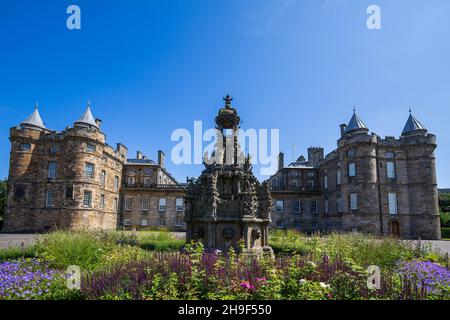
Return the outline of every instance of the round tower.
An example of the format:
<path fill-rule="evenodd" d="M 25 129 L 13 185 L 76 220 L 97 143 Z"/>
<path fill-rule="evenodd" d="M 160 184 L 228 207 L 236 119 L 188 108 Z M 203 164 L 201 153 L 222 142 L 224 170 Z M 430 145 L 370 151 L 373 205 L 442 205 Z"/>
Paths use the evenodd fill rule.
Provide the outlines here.
<path fill-rule="evenodd" d="M 381 232 L 378 183 L 377 170 L 377 146 L 378 140 L 376 134 L 370 134 L 368 128 L 363 121 L 359 117 L 354 109 L 353 115 L 348 124 L 341 126 L 342 135 L 338 142 L 338 166 L 337 171 L 340 176 L 341 182 L 339 186 L 343 217 L 343 228 L 346 230 L 355 230 L 363 232 L 376 234 Z"/>
<path fill-rule="evenodd" d="M 10 232 L 28 230 L 34 230 L 34 215 L 29 214 L 30 210 L 36 206 L 36 201 L 38 189 L 37 183 L 40 172 L 40 161 L 42 157 L 42 142 L 44 138 L 50 131 L 45 126 L 39 113 L 37 103 L 35 109 L 31 115 L 17 126 L 10 129 L 10 138 L 11 146 L 9 172 L 8 180 L 9 186 L 3 231 Z"/>
<path fill-rule="evenodd" d="M 400 141 L 405 151 L 408 182 L 409 204 L 409 208 L 411 231 L 411 238 L 434 239 L 440 239 L 440 223 L 435 159 L 434 151 L 436 147 L 436 136 L 429 133 L 425 127 L 410 113 L 410 114 L 401 135 Z"/>

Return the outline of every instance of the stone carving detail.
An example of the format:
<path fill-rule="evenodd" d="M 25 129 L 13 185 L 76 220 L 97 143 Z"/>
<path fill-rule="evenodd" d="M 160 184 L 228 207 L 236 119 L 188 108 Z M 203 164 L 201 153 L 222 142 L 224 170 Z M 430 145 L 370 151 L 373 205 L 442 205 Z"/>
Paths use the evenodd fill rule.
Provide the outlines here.
<path fill-rule="evenodd" d="M 237 248 L 238 239 L 244 239 L 246 249 L 271 251 L 267 243 L 268 225 L 271 221 L 270 214 L 271 199 L 270 190 L 267 183 L 260 184 L 252 172 L 251 156 L 244 157 L 239 145 L 237 133 L 240 125 L 240 119 L 235 108 L 231 107 L 232 98 L 228 96 L 225 99 L 225 107 L 221 108 L 215 120 L 217 129 L 219 133 L 216 148 L 209 159 L 206 155 L 204 163 L 205 168 L 198 179 L 188 179 L 188 189 L 186 197 L 186 208 L 187 238 L 188 242 L 194 239 L 202 238 L 207 248 L 215 248 L 225 250 L 232 246 Z M 198 225 L 206 226 L 204 232 L 204 238 L 199 237 Z M 233 148 L 223 148 L 231 140 Z M 254 239 L 262 239 L 258 243 L 258 248 L 254 244 Z M 232 134 L 224 135 L 224 130 L 230 130 Z M 253 230 L 251 235 L 247 235 L 247 230 Z M 222 230 L 222 234 L 217 236 L 218 230 Z"/>
<path fill-rule="evenodd" d="M 235 232 L 233 228 L 228 227 L 224 229 L 222 233 L 223 237 L 226 241 L 230 241 L 234 239 L 235 236 Z"/>
<path fill-rule="evenodd" d="M 260 228 L 256 228 L 252 229 L 252 239 L 255 240 L 260 239 L 262 235 L 262 232 Z"/>

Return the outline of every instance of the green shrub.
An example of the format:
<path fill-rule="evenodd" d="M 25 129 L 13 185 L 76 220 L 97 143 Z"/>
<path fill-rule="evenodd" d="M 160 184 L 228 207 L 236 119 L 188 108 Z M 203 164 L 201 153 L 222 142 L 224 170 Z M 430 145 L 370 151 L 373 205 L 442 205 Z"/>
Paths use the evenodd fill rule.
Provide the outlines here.
<path fill-rule="evenodd" d="M 25 248 L 17 247 L 12 247 L 8 248 L 0 249 L 0 262 L 12 260 L 16 260 L 20 258 L 30 258 L 35 256 L 36 247 L 32 246 L 30 247 L 23 247 Z"/>
<path fill-rule="evenodd" d="M 164 251 L 178 251 L 184 246 L 185 242 L 184 240 L 174 238 L 169 232 L 165 231 L 160 231 L 156 232 L 152 231 L 147 231 L 143 232 L 138 232 L 137 237 L 138 246 L 145 250 Z"/>
<path fill-rule="evenodd" d="M 36 243 L 36 250 L 37 256 L 44 259 L 54 267 L 59 268 L 66 268 L 71 265 L 76 265 L 83 269 L 96 269 L 100 267 L 102 262 L 102 258 L 105 253 L 111 250 L 116 244 L 116 238 L 110 234 L 103 232 L 75 231 L 56 231 L 51 233 L 39 236 Z"/>
<path fill-rule="evenodd" d="M 450 239 L 450 227 L 444 227 L 446 228 L 441 228 L 441 237 L 445 239 Z"/>
<path fill-rule="evenodd" d="M 408 260 L 416 255 L 415 247 L 411 243 L 387 237 L 379 238 L 374 236 L 355 233 L 343 233 L 335 232 L 322 236 L 318 234 L 308 237 L 297 232 L 293 231 L 282 231 L 278 230 L 271 233 L 269 242 L 276 254 L 296 254 L 318 256 L 325 254 L 333 258 L 340 257 L 345 260 L 352 261 L 358 265 L 364 267 L 371 265 L 377 265 L 381 267 L 394 267 L 397 261 L 402 260 Z"/>
<path fill-rule="evenodd" d="M 441 227 L 444 228 L 450 228 L 450 212 L 441 212 L 440 215 Z"/>

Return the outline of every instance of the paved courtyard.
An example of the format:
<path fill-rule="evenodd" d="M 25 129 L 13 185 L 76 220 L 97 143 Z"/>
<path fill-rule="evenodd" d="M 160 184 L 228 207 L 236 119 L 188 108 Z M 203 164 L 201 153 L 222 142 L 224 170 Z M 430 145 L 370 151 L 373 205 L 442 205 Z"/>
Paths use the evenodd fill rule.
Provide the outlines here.
<path fill-rule="evenodd" d="M 30 234 L 4 234 L 0 233 L 0 248 L 16 247 L 20 247 L 23 243 L 25 247 L 34 244 L 35 239 L 34 235 Z M 423 244 L 430 243 L 432 247 L 444 253 L 450 253 L 450 240 L 445 241 L 422 241 Z M 177 233 L 172 233 L 176 238 L 181 239 L 185 238 L 185 233 L 181 232 L 175 232 Z"/>

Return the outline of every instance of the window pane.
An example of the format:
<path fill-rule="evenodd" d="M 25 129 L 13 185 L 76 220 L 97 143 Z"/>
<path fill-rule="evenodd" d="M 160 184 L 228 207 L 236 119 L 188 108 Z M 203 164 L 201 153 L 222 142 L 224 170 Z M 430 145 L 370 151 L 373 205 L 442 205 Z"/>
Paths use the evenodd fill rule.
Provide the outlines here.
<path fill-rule="evenodd" d="M 94 165 L 90 163 L 86 163 L 85 170 L 85 176 L 88 177 L 92 178 L 94 175 Z"/>
<path fill-rule="evenodd" d="M 284 202 L 281 200 L 277 200 L 276 203 L 276 210 L 278 213 L 282 213 L 284 210 Z"/>
<path fill-rule="evenodd" d="M 387 162 L 387 176 L 390 180 L 391 179 L 395 178 L 395 163 L 393 162 Z"/>
<path fill-rule="evenodd" d="M 105 205 L 105 195 L 102 194 L 100 197 L 100 209 L 104 209 Z"/>
<path fill-rule="evenodd" d="M 341 185 L 341 172 L 339 169 L 336 173 L 336 181 L 337 185 Z"/>
<path fill-rule="evenodd" d="M 160 198 L 159 201 L 159 211 L 166 211 L 166 199 L 164 198 Z"/>
<path fill-rule="evenodd" d="M 293 200 L 293 213 L 300 213 L 300 201 L 298 200 Z"/>
<path fill-rule="evenodd" d="M 21 149 L 24 150 L 30 150 L 31 148 L 31 144 L 27 143 L 25 143 L 21 145 Z"/>
<path fill-rule="evenodd" d="M 311 201 L 311 213 L 317 213 L 317 201 L 313 200 L 315 201 Z"/>
<path fill-rule="evenodd" d="M 132 198 L 125 198 L 124 204 L 125 210 L 131 210 L 132 208 Z"/>
<path fill-rule="evenodd" d="M 183 198 L 176 198 L 176 211 L 184 211 L 184 202 Z"/>
<path fill-rule="evenodd" d="M 48 190 L 46 193 L 46 206 L 49 207 L 53 207 L 54 205 L 54 191 L 52 190 Z"/>
<path fill-rule="evenodd" d="M 356 168 L 355 163 L 350 163 L 349 166 L 349 175 L 350 177 L 354 177 L 356 174 Z"/>
<path fill-rule="evenodd" d="M 388 194 L 389 208 L 389 213 L 392 214 L 397 214 L 397 200 L 396 193 L 390 193 Z"/>
<path fill-rule="evenodd" d="M 149 199 L 147 198 L 142 198 L 142 205 L 141 207 L 142 211 L 148 211 L 149 209 Z"/>
<path fill-rule="evenodd" d="M 48 178 L 51 179 L 55 179 L 56 177 L 56 162 L 52 161 L 48 163 Z"/>
<path fill-rule="evenodd" d="M 92 192 L 90 191 L 84 191 L 83 202 L 83 206 L 86 207 L 91 207 L 92 201 Z"/>
<path fill-rule="evenodd" d="M 353 193 L 351 194 L 350 195 L 350 209 L 353 210 L 357 210 L 357 194 Z"/>

